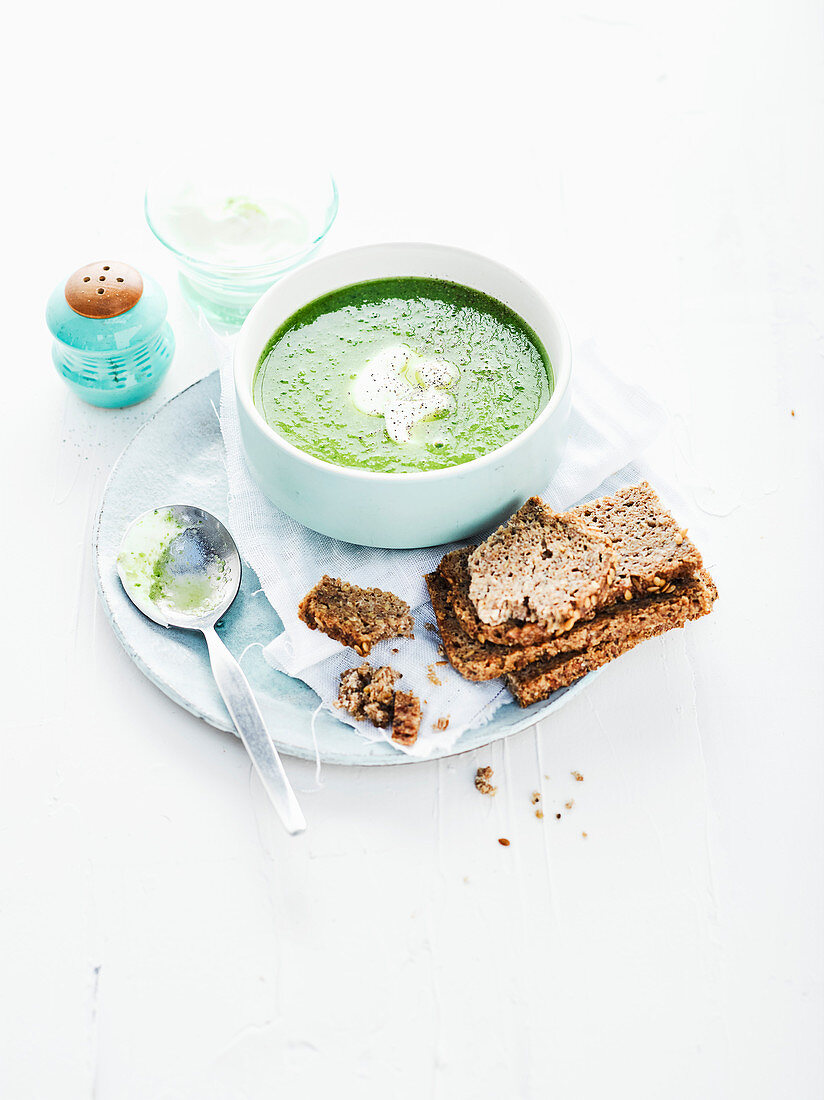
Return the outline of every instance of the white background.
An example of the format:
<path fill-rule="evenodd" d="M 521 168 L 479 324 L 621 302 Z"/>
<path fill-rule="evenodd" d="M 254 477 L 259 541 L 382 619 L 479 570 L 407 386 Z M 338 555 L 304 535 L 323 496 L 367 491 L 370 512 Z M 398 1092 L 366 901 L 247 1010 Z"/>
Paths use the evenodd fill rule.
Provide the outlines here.
<path fill-rule="evenodd" d="M 565 3 L 128 4 L 24 4 L 4 16 L 2 209 L 4 614 L 0 815 L 0 1094 L 4 1100 L 256 1100 L 260 1098 L 721 1098 L 819 1098 L 824 1090 L 822 1055 L 822 448 L 823 68 L 822 8 L 817 2 Z M 493 748 L 444 762 L 381 770 L 324 768 L 321 791 L 301 795 L 310 830 L 290 840 L 275 821 L 239 744 L 178 710 L 128 663 L 95 598 L 89 531 L 110 464 L 150 411 L 203 371 L 170 265 L 142 222 L 141 193 L 150 164 L 201 132 L 223 159 L 251 135 L 281 157 L 301 155 L 294 127 L 335 166 L 343 201 L 329 249 L 388 238 L 431 239 L 485 251 L 531 277 L 566 315 L 573 338 L 666 404 L 671 428 L 653 458 L 700 510 L 699 539 L 722 595 L 713 617 L 629 653 L 551 721 Z M 124 259 L 157 275 L 168 289 L 180 352 L 159 394 L 131 411 L 96 412 L 69 395 L 53 370 L 42 310 L 51 288 L 79 265 L 105 256 Z M 471 786 L 476 766 L 492 764 L 500 793 L 484 799 Z M 287 762 L 297 787 L 313 786 L 311 766 Z M 542 790 L 546 818 L 535 820 L 529 794 Z"/>

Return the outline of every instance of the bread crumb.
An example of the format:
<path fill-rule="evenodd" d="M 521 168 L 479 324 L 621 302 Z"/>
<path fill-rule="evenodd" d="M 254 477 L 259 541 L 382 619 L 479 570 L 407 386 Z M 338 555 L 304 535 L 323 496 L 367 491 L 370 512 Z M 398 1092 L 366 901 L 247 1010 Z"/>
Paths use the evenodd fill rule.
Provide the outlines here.
<path fill-rule="evenodd" d="M 565 803 L 565 807 L 567 810 L 571 810 L 574 804 L 574 799 L 571 799 Z"/>
<path fill-rule="evenodd" d="M 560 820 L 561 819 L 561 815 L 560 813 L 556 813 L 556 819 Z"/>
<path fill-rule="evenodd" d="M 435 668 L 434 664 L 430 664 L 427 669 L 427 676 L 431 683 L 436 686 L 442 686 L 442 681 L 435 672 Z"/>
<path fill-rule="evenodd" d="M 505 838 L 499 838 L 498 841 L 499 844 L 506 847 L 511 845 L 509 839 Z"/>
<path fill-rule="evenodd" d="M 424 625 L 425 630 L 432 632 L 437 632 L 437 628 L 433 623 L 426 622 Z"/>
<path fill-rule="evenodd" d="M 791 411 L 791 415 L 794 417 L 796 416 L 795 411 L 793 408 Z"/>
<path fill-rule="evenodd" d="M 583 838 L 587 838 L 588 835 L 587 832 L 583 831 L 581 835 L 582 835 Z"/>
<path fill-rule="evenodd" d="M 440 660 L 434 663 L 438 666 L 446 666 L 450 663 L 446 660 Z"/>
<path fill-rule="evenodd" d="M 433 725 L 433 729 L 440 731 L 446 730 L 448 728 L 450 720 L 450 716 L 446 715 L 438 718 L 436 722 Z"/>
<path fill-rule="evenodd" d="M 543 811 L 541 809 L 537 809 L 536 808 L 535 813 L 536 818 L 541 819 L 543 819 L 544 815 Z"/>
<path fill-rule="evenodd" d="M 438 643 L 437 652 L 439 657 L 445 657 L 446 653 L 445 649 L 442 643 Z"/>
<path fill-rule="evenodd" d="M 572 771 L 571 774 L 576 781 L 581 782 L 585 779 L 580 772 L 576 771 Z"/>
<path fill-rule="evenodd" d="M 531 801 L 533 805 L 537 804 L 541 799 L 540 792 L 534 790 L 531 796 Z"/>
<path fill-rule="evenodd" d="M 399 651 L 400 650 L 396 648 L 392 648 L 391 651 L 393 654 L 397 654 Z"/>
<path fill-rule="evenodd" d="M 494 770 L 489 766 L 478 768 L 476 774 L 474 781 L 476 789 L 482 794 L 494 796 L 498 788 L 490 782 Z"/>

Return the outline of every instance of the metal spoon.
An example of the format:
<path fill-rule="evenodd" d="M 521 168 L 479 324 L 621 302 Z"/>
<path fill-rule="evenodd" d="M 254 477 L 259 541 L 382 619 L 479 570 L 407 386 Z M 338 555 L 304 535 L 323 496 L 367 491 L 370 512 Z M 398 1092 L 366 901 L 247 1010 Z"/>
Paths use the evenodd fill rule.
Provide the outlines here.
<path fill-rule="evenodd" d="M 240 737 L 275 808 L 288 832 L 294 835 L 307 828 L 304 817 L 244 673 L 215 630 L 215 625 L 236 598 L 241 579 L 241 560 L 236 546 L 226 527 L 213 514 L 193 506 L 171 506 L 145 512 L 132 522 L 121 540 L 116 568 L 127 595 L 143 614 L 161 626 L 201 631 L 206 640 L 212 669 L 218 687 Z"/>

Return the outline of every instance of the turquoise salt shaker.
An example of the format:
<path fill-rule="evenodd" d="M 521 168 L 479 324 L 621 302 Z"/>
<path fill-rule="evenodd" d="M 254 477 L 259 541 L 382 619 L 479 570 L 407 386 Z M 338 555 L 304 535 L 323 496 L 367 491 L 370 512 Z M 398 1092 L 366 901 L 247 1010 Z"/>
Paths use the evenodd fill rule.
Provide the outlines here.
<path fill-rule="evenodd" d="M 55 366 L 69 387 L 86 402 L 100 407 L 119 408 L 140 402 L 154 392 L 167 372 L 174 352 L 174 336 L 166 320 L 167 302 L 163 290 L 155 280 L 126 264 L 114 261 L 101 261 L 82 267 L 56 288 L 47 303 L 46 320 L 54 339 L 52 355 Z"/>

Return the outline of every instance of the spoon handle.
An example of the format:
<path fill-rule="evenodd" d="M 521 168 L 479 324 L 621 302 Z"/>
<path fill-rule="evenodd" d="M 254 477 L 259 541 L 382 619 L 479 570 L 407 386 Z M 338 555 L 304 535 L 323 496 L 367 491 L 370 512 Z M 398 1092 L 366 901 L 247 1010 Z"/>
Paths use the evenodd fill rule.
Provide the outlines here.
<path fill-rule="evenodd" d="M 288 832 L 293 835 L 306 829 L 306 821 L 284 770 L 278 753 L 267 730 L 261 713 L 248 682 L 240 666 L 212 627 L 203 627 L 202 631 L 206 639 L 213 673 L 218 687 L 239 735 L 245 746 L 270 799 Z"/>

